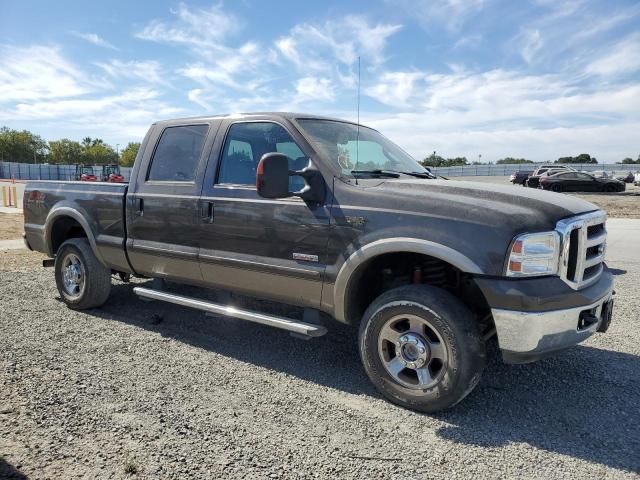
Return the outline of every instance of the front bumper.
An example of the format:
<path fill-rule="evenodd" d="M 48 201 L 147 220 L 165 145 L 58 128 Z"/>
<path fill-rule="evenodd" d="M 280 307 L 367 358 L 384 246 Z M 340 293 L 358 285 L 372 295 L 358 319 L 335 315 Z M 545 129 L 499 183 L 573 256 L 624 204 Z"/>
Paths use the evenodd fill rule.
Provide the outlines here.
<path fill-rule="evenodd" d="M 565 290 L 559 285 L 553 295 L 548 298 L 537 296 L 522 297 L 523 291 L 530 293 L 531 288 L 538 283 L 534 280 L 524 280 L 533 283 L 521 284 L 513 283 L 513 288 L 506 290 L 504 280 L 484 280 L 479 283 L 491 307 L 499 344 L 505 363 L 525 363 L 534 361 L 580 343 L 599 330 L 606 330 L 610 321 L 613 292 L 613 276 L 605 269 L 599 280 L 591 286 L 580 291 L 569 289 Z M 522 308 L 508 308 L 517 303 Z M 547 282 L 555 283 L 550 278 Z M 489 298 L 495 299 L 493 304 Z"/>

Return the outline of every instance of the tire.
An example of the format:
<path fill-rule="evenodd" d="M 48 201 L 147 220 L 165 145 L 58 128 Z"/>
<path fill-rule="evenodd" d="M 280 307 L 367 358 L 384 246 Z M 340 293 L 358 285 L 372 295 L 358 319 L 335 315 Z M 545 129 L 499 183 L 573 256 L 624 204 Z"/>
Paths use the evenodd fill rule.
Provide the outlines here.
<path fill-rule="evenodd" d="M 63 242 L 56 255 L 54 268 L 56 284 L 62 300 L 70 309 L 81 310 L 102 306 L 108 299 L 111 288 L 111 271 L 99 262 L 93 252 L 87 238 L 74 238 Z"/>
<path fill-rule="evenodd" d="M 551 189 L 554 193 L 555 192 L 559 193 L 563 191 L 563 186 L 560 184 L 555 183 L 551 185 Z"/>
<path fill-rule="evenodd" d="M 616 186 L 612 184 L 607 184 L 606 186 L 605 184 L 604 190 L 605 192 L 612 193 L 616 191 Z"/>
<path fill-rule="evenodd" d="M 434 412 L 454 406 L 469 394 L 478 383 L 486 362 L 486 351 L 479 327 L 473 315 L 463 303 L 445 290 L 425 285 L 410 285 L 389 290 L 376 299 L 367 309 L 361 321 L 359 335 L 359 347 L 362 363 L 369 378 L 379 392 L 391 402 L 406 408 L 423 412 Z"/>

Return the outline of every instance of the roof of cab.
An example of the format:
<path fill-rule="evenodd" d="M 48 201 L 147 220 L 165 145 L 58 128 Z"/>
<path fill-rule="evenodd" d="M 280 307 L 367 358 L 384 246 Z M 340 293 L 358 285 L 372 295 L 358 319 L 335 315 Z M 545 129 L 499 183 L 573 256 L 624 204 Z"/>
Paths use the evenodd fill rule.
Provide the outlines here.
<path fill-rule="evenodd" d="M 168 119 L 155 122 L 153 124 L 178 124 L 193 123 L 232 118 L 237 119 L 268 118 L 277 118 L 291 120 L 296 119 L 311 118 L 316 119 L 342 122 L 356 124 L 356 122 L 337 118 L 316 115 L 304 113 L 286 112 L 252 112 L 250 113 L 237 113 L 213 115 Z"/>

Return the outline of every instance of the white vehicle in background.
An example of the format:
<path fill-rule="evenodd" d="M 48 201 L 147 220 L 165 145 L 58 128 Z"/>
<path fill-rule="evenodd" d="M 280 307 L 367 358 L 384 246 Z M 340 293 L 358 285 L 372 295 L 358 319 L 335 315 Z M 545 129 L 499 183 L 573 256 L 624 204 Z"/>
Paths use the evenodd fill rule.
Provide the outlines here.
<path fill-rule="evenodd" d="M 640 186 L 640 172 L 636 172 L 634 176 L 634 185 L 636 186 Z"/>

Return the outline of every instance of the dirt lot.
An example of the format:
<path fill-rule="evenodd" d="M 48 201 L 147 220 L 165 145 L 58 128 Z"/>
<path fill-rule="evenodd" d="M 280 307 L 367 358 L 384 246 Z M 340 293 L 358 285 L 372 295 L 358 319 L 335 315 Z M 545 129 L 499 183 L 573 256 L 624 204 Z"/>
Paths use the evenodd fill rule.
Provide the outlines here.
<path fill-rule="evenodd" d="M 10 240 L 23 238 L 22 237 L 24 231 L 23 226 L 23 214 L 12 214 L 0 213 L 0 240 Z"/>
<path fill-rule="evenodd" d="M 626 184 L 626 192 L 618 193 L 570 193 L 594 204 L 608 212 L 609 217 L 622 218 L 640 218 L 640 188 L 631 184 Z M 474 181 L 485 183 L 492 183 L 504 185 L 511 185 L 509 181 L 509 177 L 495 176 L 490 176 L 482 177 L 478 176 L 476 177 L 451 177 L 451 180 Z M 514 188 L 525 188 L 520 186 L 514 186 Z"/>

